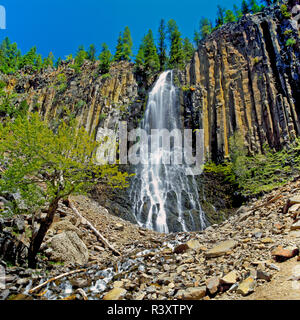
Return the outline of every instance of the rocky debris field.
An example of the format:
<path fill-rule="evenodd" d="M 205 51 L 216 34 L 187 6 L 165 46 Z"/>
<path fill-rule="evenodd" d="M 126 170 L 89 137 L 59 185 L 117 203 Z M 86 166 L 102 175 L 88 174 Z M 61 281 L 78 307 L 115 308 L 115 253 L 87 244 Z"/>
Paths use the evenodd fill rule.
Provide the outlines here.
<path fill-rule="evenodd" d="M 300 230 L 300 180 L 296 180 L 239 209 L 237 213 L 219 225 L 213 225 L 201 232 L 193 232 L 170 234 L 161 234 L 144 229 L 109 214 L 108 211 L 86 197 L 75 197 L 71 199 L 83 218 L 78 218 L 71 209 L 62 204 L 44 243 L 40 257 L 39 269 L 33 270 L 23 267 L 6 265 L 6 285 L 4 290 L 0 291 L 0 299 L 49 299 L 80 300 L 94 299 L 117 300 L 125 299 L 136 300 L 174 300 L 223 299 L 227 300 L 254 299 L 300 299 L 300 263 L 299 252 Z M 16 236 L 25 244 L 29 219 L 18 217 L 20 230 Z M 92 223 L 95 227 L 122 256 L 118 255 L 100 241 L 92 230 L 88 228 L 88 222 Z M 9 221 L 2 221 L 2 233 L 12 229 L 16 230 L 17 221 Z M 3 250 L 0 243 L 0 256 Z"/>

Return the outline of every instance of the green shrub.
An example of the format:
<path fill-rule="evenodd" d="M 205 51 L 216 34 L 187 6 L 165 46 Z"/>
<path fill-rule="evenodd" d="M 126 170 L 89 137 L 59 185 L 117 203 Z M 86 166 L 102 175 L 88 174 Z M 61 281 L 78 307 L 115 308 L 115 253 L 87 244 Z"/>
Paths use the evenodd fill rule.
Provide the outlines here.
<path fill-rule="evenodd" d="M 292 32 L 292 30 L 290 29 L 288 29 L 284 31 L 284 35 L 286 36 L 291 34 Z"/>
<path fill-rule="evenodd" d="M 261 194 L 269 191 L 286 183 L 294 177 L 295 175 L 300 173 L 300 138 L 298 138 L 286 149 L 276 152 L 272 151 L 266 145 L 264 148 L 264 154 L 258 154 L 254 156 L 248 156 L 246 150 L 243 144 L 243 139 L 238 135 L 234 135 L 230 140 L 230 160 L 218 165 L 210 162 L 205 165 L 205 172 L 213 172 L 224 177 L 224 181 L 229 182 L 237 187 L 240 193 L 244 196 L 252 196 Z"/>
<path fill-rule="evenodd" d="M 284 4 L 282 4 L 280 8 L 282 15 L 284 18 L 289 19 L 291 16 L 291 12 L 290 14 L 287 10 L 287 6 Z"/>
<path fill-rule="evenodd" d="M 284 44 L 288 47 L 293 46 L 296 44 L 296 40 L 293 38 L 289 38 L 286 42 L 286 44 Z"/>

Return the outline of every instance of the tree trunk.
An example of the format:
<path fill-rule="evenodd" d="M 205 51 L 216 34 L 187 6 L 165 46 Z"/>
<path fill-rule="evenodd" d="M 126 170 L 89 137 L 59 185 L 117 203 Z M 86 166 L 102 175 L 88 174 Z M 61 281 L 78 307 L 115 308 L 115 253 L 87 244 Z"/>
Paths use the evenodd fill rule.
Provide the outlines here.
<path fill-rule="evenodd" d="M 28 264 L 29 268 L 36 268 L 36 256 L 40 248 L 45 236 L 53 221 L 55 213 L 58 207 L 58 204 L 60 200 L 60 198 L 55 198 L 50 204 L 48 210 L 46 218 L 42 221 L 39 229 L 37 233 L 33 237 L 31 240 L 28 256 Z"/>

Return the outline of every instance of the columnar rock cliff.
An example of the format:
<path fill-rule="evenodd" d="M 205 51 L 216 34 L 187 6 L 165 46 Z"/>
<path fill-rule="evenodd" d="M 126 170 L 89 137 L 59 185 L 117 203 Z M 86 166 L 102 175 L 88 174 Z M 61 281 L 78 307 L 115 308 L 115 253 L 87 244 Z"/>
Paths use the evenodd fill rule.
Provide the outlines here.
<path fill-rule="evenodd" d="M 259 152 L 265 143 L 275 148 L 279 148 L 300 133 L 299 117 L 300 113 L 300 77 L 298 24 L 296 19 L 284 19 L 279 6 L 273 10 L 265 10 L 265 12 L 250 16 L 246 16 L 238 23 L 229 23 L 208 36 L 200 45 L 194 56 L 193 61 L 187 66 L 185 74 L 181 79 L 185 87 L 182 103 L 185 111 L 185 121 L 186 125 L 203 128 L 205 132 L 205 146 L 208 157 L 218 160 L 229 155 L 229 137 L 237 130 L 241 133 L 250 152 Z M 289 38 L 297 39 L 297 45 L 289 46 L 285 43 Z M 294 12 L 298 13 L 298 6 L 294 6 Z"/>

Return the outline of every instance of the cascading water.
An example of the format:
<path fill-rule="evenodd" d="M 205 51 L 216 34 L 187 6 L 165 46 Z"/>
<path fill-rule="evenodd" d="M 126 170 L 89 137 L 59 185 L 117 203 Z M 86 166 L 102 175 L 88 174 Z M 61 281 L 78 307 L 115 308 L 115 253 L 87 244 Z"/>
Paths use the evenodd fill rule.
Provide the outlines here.
<path fill-rule="evenodd" d="M 183 231 L 202 230 L 206 225 L 205 215 L 201 208 L 195 177 L 186 175 L 187 164 L 176 164 L 174 161 L 169 164 L 164 164 L 162 160 L 167 155 L 174 159 L 178 154 L 183 152 L 181 148 L 176 148 L 174 142 L 169 149 L 162 148 L 160 144 L 154 144 L 149 147 L 150 140 L 148 146 L 140 145 L 140 156 L 143 160 L 147 160 L 136 166 L 135 175 L 131 188 L 130 197 L 133 204 L 133 210 L 137 221 L 141 226 L 161 232 L 174 232 Z M 177 91 L 173 83 L 173 71 L 167 71 L 161 74 L 149 95 L 149 98 L 144 117 L 140 128 L 147 132 L 149 138 L 153 129 L 166 129 L 170 132 L 175 129 L 181 129 L 179 102 Z"/>

